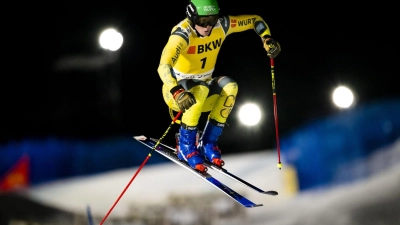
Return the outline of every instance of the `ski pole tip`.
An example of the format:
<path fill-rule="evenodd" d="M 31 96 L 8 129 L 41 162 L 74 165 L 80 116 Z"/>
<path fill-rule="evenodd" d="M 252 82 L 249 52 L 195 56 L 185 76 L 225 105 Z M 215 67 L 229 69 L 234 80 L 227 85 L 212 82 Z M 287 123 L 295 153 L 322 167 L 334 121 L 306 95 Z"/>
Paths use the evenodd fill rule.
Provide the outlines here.
<path fill-rule="evenodd" d="M 280 170 L 282 167 L 282 163 L 280 161 L 277 165 L 277 166 Z"/>

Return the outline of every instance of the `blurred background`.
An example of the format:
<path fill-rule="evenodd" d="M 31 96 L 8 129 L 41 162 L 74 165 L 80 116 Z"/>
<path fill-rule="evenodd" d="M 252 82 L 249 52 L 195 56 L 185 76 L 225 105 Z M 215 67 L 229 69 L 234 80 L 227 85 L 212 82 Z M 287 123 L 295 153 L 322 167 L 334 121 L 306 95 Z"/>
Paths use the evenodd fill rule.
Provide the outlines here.
<path fill-rule="evenodd" d="M 190 174 L 161 156 L 154 154 L 121 202 L 105 224 L 240 224 L 246 223 L 281 224 L 317 224 L 319 218 L 330 210 L 333 224 L 393 224 L 400 222 L 398 206 L 393 200 L 400 200 L 399 192 L 386 190 L 399 188 L 400 136 L 400 91 L 396 77 L 398 66 L 396 55 L 399 49 L 392 32 L 396 20 L 389 7 L 385 7 L 383 16 L 374 16 L 381 6 L 351 6 L 338 2 L 318 6 L 305 3 L 286 3 L 253 1 L 237 4 L 226 1 L 219 1 L 221 15 L 256 14 L 264 18 L 271 30 L 272 36 L 282 45 L 282 51 L 275 61 L 276 103 L 273 102 L 270 62 L 258 36 L 251 30 L 228 36 L 221 48 L 214 75 L 229 75 L 237 81 L 239 88 L 237 100 L 218 144 L 228 159 L 225 169 L 261 187 L 278 191 L 278 196 L 268 198 L 252 195 L 229 181 L 223 181 L 268 206 L 249 210 L 223 205 L 225 197 Z M 46 18 L 46 32 L 41 33 L 43 70 L 30 76 L 15 76 L 23 82 L 24 93 L 6 97 L 9 104 L 2 122 L 0 144 L 0 224 L 88 224 L 86 207 L 91 209 L 96 223 L 101 220 L 150 151 L 131 137 L 138 135 L 160 138 L 172 121 L 161 94 L 162 83 L 156 71 L 162 51 L 173 26 L 185 18 L 186 1 L 176 2 L 136 2 L 132 4 L 113 2 L 113 5 L 93 5 L 71 2 L 52 7 L 41 14 Z M 173 205 L 185 208 L 193 208 L 203 201 L 206 206 L 219 205 L 219 210 L 192 209 L 197 212 L 167 211 Z M 172 145 L 179 126 L 175 124 L 165 138 L 165 143 Z M 182 215 L 182 218 L 152 218 L 149 208 L 158 210 L 160 215 Z M 245 114 L 248 102 L 254 106 L 249 111 L 257 115 Z M 279 157 L 284 165 L 280 171 L 276 166 Z M 187 195 L 188 190 L 197 190 L 200 195 Z M 353 198 L 355 192 L 362 200 L 345 201 Z M 333 200 L 343 196 L 342 202 L 347 208 Z M 207 116 L 205 112 L 200 121 L 203 125 Z M 274 106 L 277 106 L 278 117 L 274 117 Z M 202 221 L 208 214 L 212 221 Z M 154 195 L 142 194 L 147 189 Z M 335 220 L 338 215 L 348 219 Z M 373 194 L 379 194 L 380 198 L 372 198 Z M 245 119 L 254 118 L 258 121 L 249 121 Z M 288 214 L 296 216 L 289 220 Z"/>

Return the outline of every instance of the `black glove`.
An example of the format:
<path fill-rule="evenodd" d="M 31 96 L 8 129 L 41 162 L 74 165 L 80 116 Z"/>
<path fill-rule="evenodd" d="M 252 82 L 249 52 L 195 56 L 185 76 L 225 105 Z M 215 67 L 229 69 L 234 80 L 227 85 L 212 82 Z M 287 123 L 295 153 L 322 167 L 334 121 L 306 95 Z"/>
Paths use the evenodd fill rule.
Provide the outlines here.
<path fill-rule="evenodd" d="M 173 96 L 179 107 L 182 112 L 183 113 L 196 103 L 196 102 L 195 98 L 191 92 L 185 91 L 183 87 L 180 85 L 178 85 L 170 90 L 170 91 Z"/>
<path fill-rule="evenodd" d="M 280 45 L 277 41 L 273 39 L 270 36 L 266 35 L 268 36 L 264 36 L 263 39 L 264 47 L 267 52 L 267 54 L 270 58 L 274 58 L 280 53 L 281 49 Z"/>

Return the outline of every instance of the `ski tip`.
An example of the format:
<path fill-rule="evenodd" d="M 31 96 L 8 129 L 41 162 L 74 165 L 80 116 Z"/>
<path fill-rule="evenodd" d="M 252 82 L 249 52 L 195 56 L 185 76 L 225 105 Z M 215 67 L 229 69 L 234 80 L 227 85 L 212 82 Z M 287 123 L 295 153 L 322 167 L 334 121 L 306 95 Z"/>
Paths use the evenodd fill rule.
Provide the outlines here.
<path fill-rule="evenodd" d="M 146 136 L 142 135 L 138 136 L 133 136 L 134 139 L 141 141 L 143 141 L 147 139 Z"/>
<path fill-rule="evenodd" d="M 253 204 L 245 206 L 248 208 L 252 208 L 259 207 L 263 206 L 263 204 Z"/>
<path fill-rule="evenodd" d="M 278 192 L 274 191 L 265 191 L 264 194 L 273 195 L 274 196 L 278 195 Z"/>

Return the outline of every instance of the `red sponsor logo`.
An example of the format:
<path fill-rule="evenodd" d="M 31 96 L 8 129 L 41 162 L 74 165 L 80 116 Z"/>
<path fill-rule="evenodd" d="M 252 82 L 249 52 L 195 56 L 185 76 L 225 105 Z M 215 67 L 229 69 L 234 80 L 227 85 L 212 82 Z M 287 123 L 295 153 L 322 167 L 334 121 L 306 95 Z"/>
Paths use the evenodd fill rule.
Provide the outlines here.
<path fill-rule="evenodd" d="M 187 54 L 199 54 L 210 51 L 214 50 L 220 47 L 222 43 L 222 39 L 221 38 L 214 41 L 208 43 L 195 46 L 190 46 L 187 51 Z"/>
<path fill-rule="evenodd" d="M 195 54 L 196 52 L 196 46 L 190 46 L 188 49 L 187 54 Z"/>
<path fill-rule="evenodd" d="M 237 23 L 236 25 L 237 21 L 236 19 L 231 19 L 231 26 L 232 28 L 236 27 Z"/>

